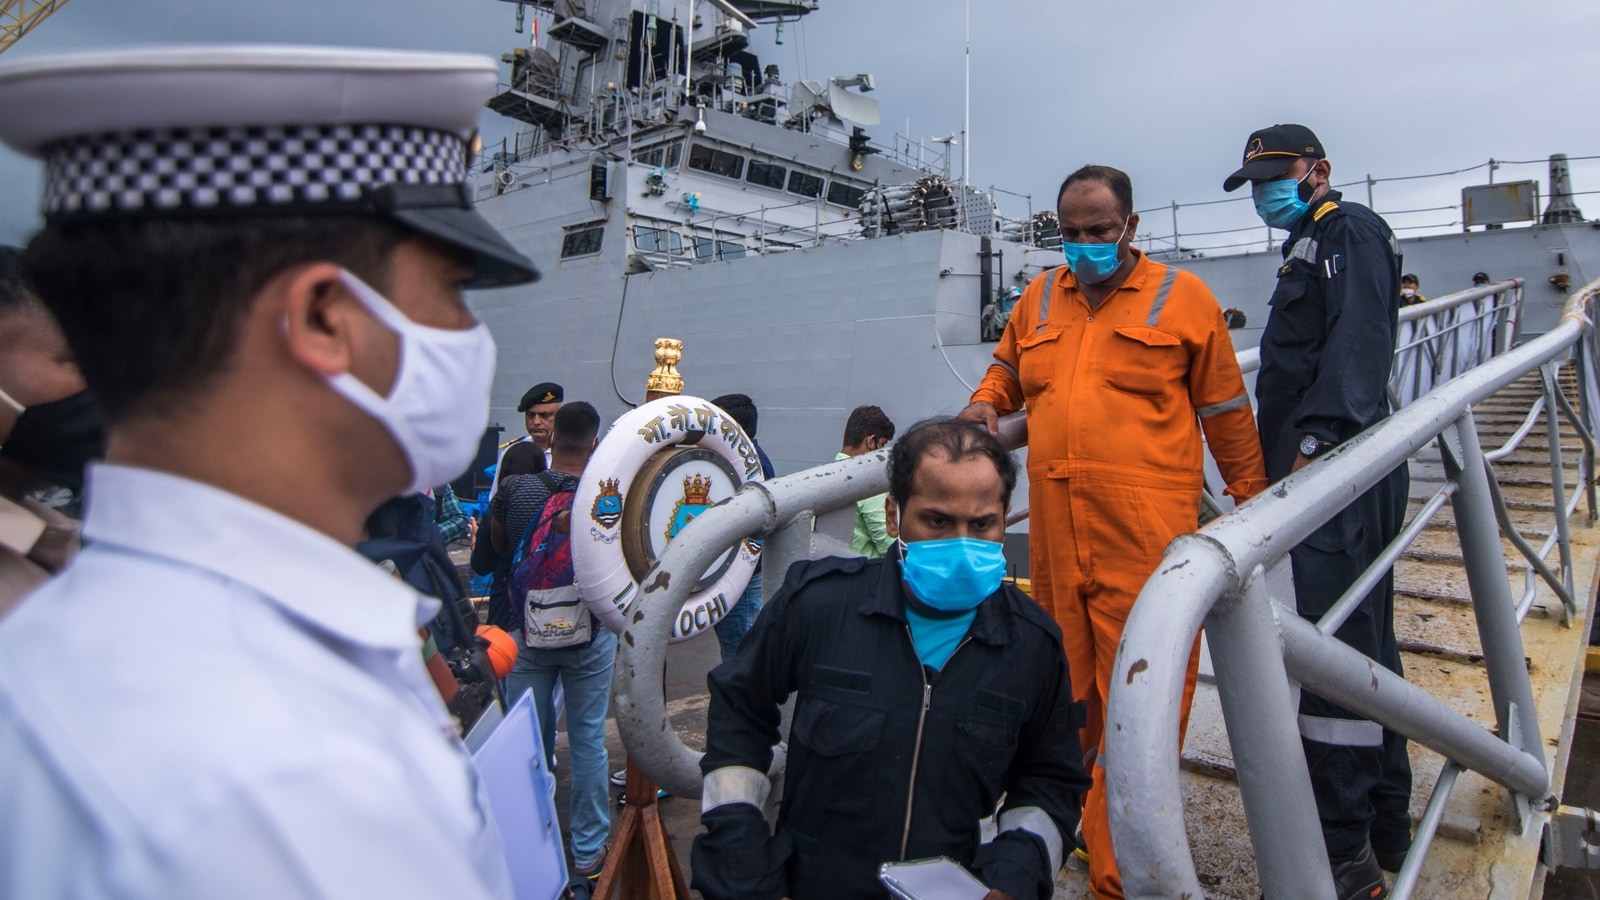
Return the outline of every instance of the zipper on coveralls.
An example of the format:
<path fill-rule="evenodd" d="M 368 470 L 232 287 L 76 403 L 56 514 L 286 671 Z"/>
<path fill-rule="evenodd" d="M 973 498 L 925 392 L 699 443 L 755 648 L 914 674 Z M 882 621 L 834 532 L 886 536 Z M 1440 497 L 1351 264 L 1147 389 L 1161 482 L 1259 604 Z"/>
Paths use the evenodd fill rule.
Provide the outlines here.
<path fill-rule="evenodd" d="M 906 857 L 915 798 L 915 783 L 917 775 L 926 717 L 931 704 L 931 684 L 927 678 L 926 672 L 916 651 L 914 640 L 908 623 L 906 629 L 923 683 L 923 693 L 917 728 L 908 786 L 908 793 L 899 860 L 904 861 Z M 965 645 L 970 638 L 964 638 L 951 654 L 951 658 Z"/>

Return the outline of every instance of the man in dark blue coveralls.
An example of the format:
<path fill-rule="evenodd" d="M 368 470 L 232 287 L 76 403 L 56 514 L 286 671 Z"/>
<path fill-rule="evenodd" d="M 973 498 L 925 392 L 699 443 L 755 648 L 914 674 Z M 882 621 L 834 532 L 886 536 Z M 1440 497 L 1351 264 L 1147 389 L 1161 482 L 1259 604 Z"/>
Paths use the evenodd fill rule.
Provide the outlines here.
<path fill-rule="evenodd" d="M 1250 182 L 1258 215 L 1270 226 L 1289 231 L 1261 343 L 1257 385 L 1258 423 L 1269 481 L 1279 480 L 1390 415 L 1387 382 L 1394 350 L 1400 293 L 1401 257 L 1392 229 L 1371 209 L 1346 201 L 1329 183 L 1331 169 L 1319 140 L 1307 127 L 1290 124 L 1260 129 L 1249 137 L 1241 166 L 1223 185 L 1228 192 Z M 1404 737 L 1321 698 L 1301 692 L 1299 727 L 1339 898 L 1377 898 L 1386 891 L 1382 870 L 1397 871 L 1410 845 L 1411 774 Z M 1316 622 L 1399 533 L 1406 509 L 1409 473 L 1402 464 L 1291 551 L 1298 613 Z M 1398 674 L 1403 673 L 1393 626 L 1393 570 L 1371 589 L 1335 636 Z"/>

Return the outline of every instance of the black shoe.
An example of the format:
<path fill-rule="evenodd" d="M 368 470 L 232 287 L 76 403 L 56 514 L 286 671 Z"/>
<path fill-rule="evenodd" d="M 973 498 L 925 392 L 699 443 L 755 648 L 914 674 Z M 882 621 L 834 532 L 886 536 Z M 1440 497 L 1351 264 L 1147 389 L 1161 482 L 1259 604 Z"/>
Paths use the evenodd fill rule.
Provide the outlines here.
<path fill-rule="evenodd" d="M 1384 876 L 1370 844 L 1364 844 L 1354 858 L 1332 862 L 1331 868 L 1336 890 L 1335 896 L 1341 900 L 1374 900 L 1386 896 L 1388 892 Z"/>

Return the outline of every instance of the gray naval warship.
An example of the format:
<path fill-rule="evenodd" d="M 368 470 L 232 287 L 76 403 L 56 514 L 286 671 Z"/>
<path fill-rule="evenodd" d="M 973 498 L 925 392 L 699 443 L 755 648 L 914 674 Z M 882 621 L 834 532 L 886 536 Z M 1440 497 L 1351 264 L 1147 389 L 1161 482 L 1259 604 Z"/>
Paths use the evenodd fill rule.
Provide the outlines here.
<path fill-rule="evenodd" d="M 483 148 L 475 185 L 478 208 L 539 266 L 545 277 L 537 284 L 474 295 L 474 306 L 501 346 L 492 415 L 513 436 L 521 433 L 515 404 L 528 385 L 555 378 L 611 419 L 640 402 L 655 337 L 683 340 L 689 391 L 705 398 L 736 390 L 753 396 L 763 412 L 762 442 L 782 474 L 832 459 L 848 410 L 871 402 L 902 423 L 960 408 L 987 366 L 1013 291 L 1061 260 L 1052 211 L 1026 209 L 1020 196 L 964 184 L 953 173 L 951 142 L 878 137 L 880 117 L 871 73 L 792 81 L 753 52 L 750 33 L 816 13 L 817 0 L 537 0 L 520 4 L 540 23 L 537 44 L 505 53 L 505 82 L 489 108 L 515 122 L 516 134 Z M 1553 160 L 1547 210 L 1530 225 L 1404 239 L 1405 264 L 1429 285 L 1468 286 L 1475 271 L 1527 279 L 1529 290 L 1523 333 L 1543 333 L 1557 318 L 1568 287 L 1600 273 L 1600 225 L 1584 222 L 1570 196 L 1565 163 Z M 1157 258 L 1196 271 L 1225 305 L 1244 312 L 1237 347 L 1257 343 L 1280 256 L 1265 243 L 1226 255 L 1204 255 L 1170 235 L 1141 242 Z M 1537 196 L 1538 185 L 1522 181 L 1500 205 Z"/>

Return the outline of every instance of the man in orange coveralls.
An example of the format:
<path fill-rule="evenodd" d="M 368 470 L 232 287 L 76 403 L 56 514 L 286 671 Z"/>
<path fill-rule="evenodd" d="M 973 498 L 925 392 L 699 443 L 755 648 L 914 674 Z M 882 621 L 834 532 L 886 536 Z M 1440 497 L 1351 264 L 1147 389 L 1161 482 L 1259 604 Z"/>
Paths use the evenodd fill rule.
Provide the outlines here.
<path fill-rule="evenodd" d="M 1086 701 L 1087 723 L 1080 735 L 1094 775 L 1081 822 L 1093 893 L 1099 898 L 1124 896 L 1112 849 L 1102 762 L 1105 710 L 1115 653 L 1134 601 L 1172 538 L 1196 529 L 1203 481 L 1202 428 L 1231 496 L 1242 503 L 1267 486 L 1262 455 L 1248 396 L 1219 304 L 1196 275 L 1153 262 L 1130 246 L 1138 224 L 1129 176 L 1113 167 L 1085 166 L 1066 178 L 1057 197 L 1066 263 L 1035 278 L 1016 305 L 987 372 L 962 416 L 995 427 L 998 416 L 1026 407 L 1029 439 L 1031 572 L 1034 597 L 1061 625 L 1076 700 Z M 1198 644 L 1190 659 L 1183 709 L 1185 728 L 1198 670 Z"/>

